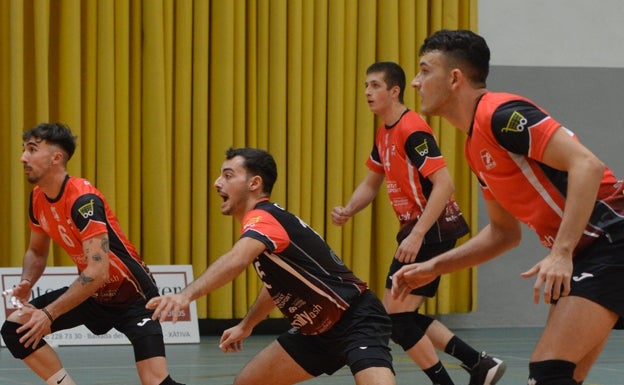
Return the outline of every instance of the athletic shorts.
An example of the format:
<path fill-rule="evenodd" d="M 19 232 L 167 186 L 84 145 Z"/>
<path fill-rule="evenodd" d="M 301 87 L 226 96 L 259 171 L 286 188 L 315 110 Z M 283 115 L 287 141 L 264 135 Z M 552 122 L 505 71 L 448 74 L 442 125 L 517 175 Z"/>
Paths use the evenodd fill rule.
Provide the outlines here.
<path fill-rule="evenodd" d="M 456 244 L 456 240 L 451 240 L 447 241 L 444 241 L 440 243 L 424 244 L 423 243 L 416 258 L 416 262 L 423 262 L 428 260 L 453 248 Z M 413 289 L 410 293 L 414 295 L 418 295 L 431 298 L 436 294 L 440 280 L 439 275 L 435 280 L 423 286 Z M 392 289 L 392 275 L 398 271 L 402 267 L 411 263 L 404 263 L 399 261 L 393 257 L 386 280 L 386 289 Z"/>
<path fill-rule="evenodd" d="M 324 373 L 330 375 L 345 365 L 349 366 L 353 374 L 371 367 L 387 367 L 393 370 L 389 345 L 389 340 L 392 328 L 391 321 L 381 302 L 372 292 L 367 290 L 357 298 L 347 311 L 343 313 L 342 318 L 327 332 L 316 335 L 302 335 L 297 329 L 293 328 L 279 336 L 277 340 L 290 356 L 305 370 L 313 376 L 318 376 Z"/>
<path fill-rule="evenodd" d="M 607 237 L 602 236 L 594 243 L 574 258 L 573 265 L 573 277 L 571 281 L 571 296 L 578 296 L 591 300 L 620 315 L 620 319 L 614 329 L 624 329 L 624 239 L 611 244 Z"/>
<path fill-rule="evenodd" d="M 164 347 L 162 327 L 158 321 L 150 320 L 154 310 L 145 309 L 146 301 L 141 300 L 129 305 L 125 305 L 121 307 L 113 306 L 107 306 L 97 303 L 93 298 L 89 298 L 78 306 L 56 318 L 51 326 L 52 332 L 69 329 L 77 326 L 83 325 L 96 335 L 103 335 L 113 328 L 124 334 L 131 342 L 135 351 L 135 356 L 142 359 L 160 356 L 164 356 Z M 38 308 L 43 308 L 54 301 L 68 290 L 68 286 L 46 293 L 32 300 L 31 304 Z M 142 338 L 149 336 L 158 338 Z M 147 346 L 140 346 L 143 342 Z"/>

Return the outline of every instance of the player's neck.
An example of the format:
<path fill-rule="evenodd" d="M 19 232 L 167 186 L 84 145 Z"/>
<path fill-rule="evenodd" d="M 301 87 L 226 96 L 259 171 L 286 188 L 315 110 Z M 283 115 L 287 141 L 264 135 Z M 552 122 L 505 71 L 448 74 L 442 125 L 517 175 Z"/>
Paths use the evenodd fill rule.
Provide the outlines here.
<path fill-rule="evenodd" d="M 400 103 L 394 103 L 381 117 L 384 122 L 385 126 L 392 126 L 396 124 L 407 110 L 407 108 L 404 104 Z"/>
<path fill-rule="evenodd" d="M 60 170 L 57 172 L 51 173 L 42 178 L 37 182 L 37 186 L 41 189 L 48 198 L 53 199 L 57 198 L 61 191 L 64 182 L 67 176 L 66 170 Z"/>
<path fill-rule="evenodd" d="M 457 96 L 455 107 L 451 109 L 446 117 L 449 122 L 458 129 L 466 133 L 470 132 L 475 116 L 475 114 L 478 103 L 483 95 L 489 91 L 484 88 L 479 88 L 477 89 L 472 89 Z"/>

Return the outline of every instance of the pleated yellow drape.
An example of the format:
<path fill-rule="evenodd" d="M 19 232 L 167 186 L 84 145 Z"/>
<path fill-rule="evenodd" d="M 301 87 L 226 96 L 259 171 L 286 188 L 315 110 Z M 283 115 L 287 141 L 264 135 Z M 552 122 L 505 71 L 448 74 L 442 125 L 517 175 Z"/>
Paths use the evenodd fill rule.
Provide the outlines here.
<path fill-rule="evenodd" d="M 105 194 L 128 235 L 149 264 L 192 264 L 197 276 L 238 239 L 239 225 L 219 212 L 217 195 L 212 187 L 228 146 L 251 146 L 269 149 L 278 163 L 279 176 L 272 199 L 294 212 L 321 233 L 348 265 L 378 293 L 383 291 L 386 271 L 396 246 L 394 238 L 398 225 L 383 190 L 374 203 L 341 228 L 332 225 L 328 214 L 332 207 L 346 202 L 367 171 L 365 165 L 378 122 L 369 110 L 363 95 L 366 68 L 375 61 L 390 60 L 401 63 L 410 81 L 417 71 L 417 50 L 425 36 L 443 27 L 476 29 L 477 0 L 114 0 L 110 1 L 50 0 L 0 0 L 0 250 L 0 266 L 20 266 L 28 239 L 27 206 L 31 186 L 26 183 L 19 164 L 21 131 L 45 120 L 66 122 L 79 136 L 79 149 L 70 163 L 69 173 L 88 178 Z M 463 136 L 440 119 L 432 118 L 431 123 L 456 183 L 456 199 L 476 230 L 476 193 L 473 180 L 462 159 Z M 246 313 L 261 284 L 251 268 L 232 283 L 197 301 L 199 318 L 240 318 Z M 426 302 L 427 313 L 469 311 L 475 308 L 475 269 L 444 276 L 437 297 Z M 67 255 L 54 245 L 49 265 L 72 265 Z M 415 92 L 409 88 L 405 94 L 406 104 L 417 111 L 419 107 Z"/>

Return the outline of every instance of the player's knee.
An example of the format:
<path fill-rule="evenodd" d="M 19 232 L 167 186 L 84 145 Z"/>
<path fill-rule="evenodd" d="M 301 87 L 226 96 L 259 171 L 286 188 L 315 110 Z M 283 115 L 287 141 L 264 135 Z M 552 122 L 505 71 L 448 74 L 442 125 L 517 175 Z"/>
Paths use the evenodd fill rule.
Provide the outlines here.
<path fill-rule="evenodd" d="M 416 321 L 417 312 L 405 312 L 401 313 L 389 314 L 392 321 L 392 330 L 391 339 L 402 347 L 406 351 L 410 349 L 420 341 L 424 336 L 424 331 L 418 325 Z"/>
<path fill-rule="evenodd" d="M 426 332 L 426 331 L 430 325 L 434 322 L 434 319 L 431 317 L 417 313 L 415 313 L 415 322 L 418 327 L 424 332 Z"/>
<path fill-rule="evenodd" d="M 155 335 L 147 335 L 140 338 L 132 342 L 136 362 L 155 357 L 165 357 L 165 348 L 163 340 L 163 336 L 160 334 Z"/>
<path fill-rule="evenodd" d="M 546 360 L 544 361 L 533 362 L 529 363 L 529 384 L 540 385 L 576 385 L 578 384 L 573 377 L 576 366 L 574 363 L 562 360 Z"/>
<path fill-rule="evenodd" d="M 18 333 L 17 329 L 23 325 L 10 321 L 5 321 L 0 331 L 0 333 L 7 347 L 14 357 L 18 359 L 24 359 L 36 350 L 45 345 L 47 343 L 42 338 L 36 346 L 27 348 L 18 340 L 26 333 L 24 332 Z"/>

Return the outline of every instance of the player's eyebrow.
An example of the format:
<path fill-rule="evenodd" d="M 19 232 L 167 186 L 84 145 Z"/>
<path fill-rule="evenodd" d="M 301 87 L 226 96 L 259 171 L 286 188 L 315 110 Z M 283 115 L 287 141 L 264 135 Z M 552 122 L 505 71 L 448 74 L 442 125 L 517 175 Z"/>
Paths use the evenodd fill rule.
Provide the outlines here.
<path fill-rule="evenodd" d="M 26 142 L 24 142 L 23 146 L 31 146 L 38 147 L 38 142 L 34 140 L 30 140 Z"/>

